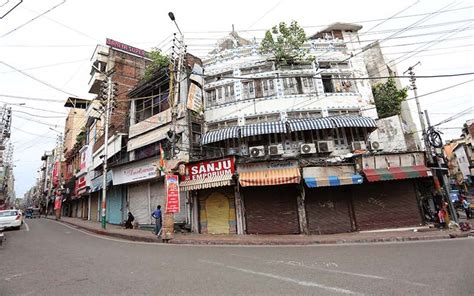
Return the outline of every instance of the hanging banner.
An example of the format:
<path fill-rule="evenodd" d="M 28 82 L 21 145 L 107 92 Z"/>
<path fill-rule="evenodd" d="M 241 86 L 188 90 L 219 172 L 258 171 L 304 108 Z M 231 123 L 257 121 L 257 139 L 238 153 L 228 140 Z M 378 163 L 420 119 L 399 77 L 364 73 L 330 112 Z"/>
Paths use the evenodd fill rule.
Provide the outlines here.
<path fill-rule="evenodd" d="M 203 100 L 202 89 L 194 83 L 190 83 L 189 92 L 188 91 L 187 107 L 188 109 L 193 111 L 198 112 L 202 111 L 203 104 Z"/>
<path fill-rule="evenodd" d="M 165 179 L 166 185 L 167 194 L 166 209 L 166 213 L 179 213 L 180 211 L 179 187 L 178 180 L 178 176 L 176 175 L 166 175 Z"/>
<path fill-rule="evenodd" d="M 54 164 L 53 168 L 52 177 L 53 186 L 57 186 L 59 182 L 59 163 L 57 160 Z"/>

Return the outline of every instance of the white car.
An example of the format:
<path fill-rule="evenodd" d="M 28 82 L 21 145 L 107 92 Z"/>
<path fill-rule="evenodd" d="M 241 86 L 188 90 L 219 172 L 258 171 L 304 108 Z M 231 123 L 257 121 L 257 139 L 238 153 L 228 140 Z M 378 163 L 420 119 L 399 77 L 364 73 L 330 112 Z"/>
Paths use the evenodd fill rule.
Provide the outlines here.
<path fill-rule="evenodd" d="M 22 215 L 17 211 L 19 210 L 4 210 L 0 211 L 0 227 L 7 228 L 11 228 L 20 229 L 22 222 Z"/>

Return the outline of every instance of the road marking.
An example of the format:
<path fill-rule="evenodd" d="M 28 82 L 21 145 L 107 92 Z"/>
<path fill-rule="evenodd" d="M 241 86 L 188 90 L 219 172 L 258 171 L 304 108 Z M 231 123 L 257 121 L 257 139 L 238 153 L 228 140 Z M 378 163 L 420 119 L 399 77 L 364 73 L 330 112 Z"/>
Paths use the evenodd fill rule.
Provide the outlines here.
<path fill-rule="evenodd" d="M 355 292 L 350 290 L 341 288 L 328 286 L 324 285 L 314 282 L 304 281 L 292 278 L 277 275 L 269 273 L 261 272 L 243 268 L 223 264 L 223 263 L 206 260 L 200 259 L 198 261 L 205 263 L 212 264 L 217 266 L 221 266 L 226 268 L 238 271 L 255 275 L 258 275 L 283 281 L 294 283 L 302 286 L 309 287 L 314 287 L 330 291 L 344 294 L 363 295 L 362 293 Z"/>
<path fill-rule="evenodd" d="M 293 266 L 297 267 L 301 267 L 314 270 L 318 270 L 331 273 L 335 273 L 348 275 L 361 277 L 379 280 L 385 280 L 401 282 L 417 286 L 422 286 L 427 287 L 428 285 L 420 283 L 403 280 L 394 279 L 368 274 L 358 273 L 340 270 L 331 269 L 327 268 L 313 266 L 307 265 L 302 262 L 296 261 L 270 260 L 265 263 L 270 264 L 281 264 Z M 254 260 L 262 260 L 262 258 L 258 257 L 242 255 L 238 254 L 232 253 L 229 255 L 233 256 L 251 259 Z M 331 266 L 338 267 L 336 263 L 332 262 L 328 263 L 324 263 L 327 267 Z"/>
<path fill-rule="evenodd" d="M 24 223 L 25 227 L 27 232 L 30 231 L 28 224 L 25 222 Z"/>

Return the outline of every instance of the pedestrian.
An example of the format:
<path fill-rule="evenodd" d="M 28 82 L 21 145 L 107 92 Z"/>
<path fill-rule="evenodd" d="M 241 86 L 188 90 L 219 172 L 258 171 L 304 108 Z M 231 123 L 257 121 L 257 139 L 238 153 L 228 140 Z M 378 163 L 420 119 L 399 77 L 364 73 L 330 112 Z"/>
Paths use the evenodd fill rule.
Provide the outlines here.
<path fill-rule="evenodd" d="M 158 205 L 157 208 L 151 215 L 155 220 L 155 235 L 158 235 L 160 232 L 162 225 L 162 218 L 161 205 Z"/>
<path fill-rule="evenodd" d="M 466 214 L 466 218 L 469 219 L 471 218 L 470 205 L 470 204 L 467 200 L 467 198 L 463 198 L 462 204 L 463 208 L 464 209 Z"/>
<path fill-rule="evenodd" d="M 134 217 L 132 213 L 130 212 L 128 212 L 128 218 L 125 223 L 125 228 L 128 229 L 132 229 L 133 227 L 132 222 L 134 221 Z"/>

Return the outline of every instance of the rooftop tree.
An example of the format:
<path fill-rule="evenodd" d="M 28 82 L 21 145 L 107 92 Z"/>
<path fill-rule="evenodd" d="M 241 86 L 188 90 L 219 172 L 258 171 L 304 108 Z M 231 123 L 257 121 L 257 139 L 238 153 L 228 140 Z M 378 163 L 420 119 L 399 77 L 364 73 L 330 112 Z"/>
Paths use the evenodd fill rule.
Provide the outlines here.
<path fill-rule="evenodd" d="M 144 79 L 147 80 L 151 79 L 154 73 L 162 68 L 167 67 L 169 64 L 169 60 L 167 56 L 162 53 L 160 49 L 155 48 L 150 52 L 149 52 L 147 57 L 151 59 L 151 63 L 146 67 L 144 75 Z"/>
<path fill-rule="evenodd" d="M 384 118 L 396 115 L 400 115 L 401 111 L 401 103 L 405 100 L 407 96 L 408 88 L 398 89 L 395 82 L 393 78 L 389 78 L 386 82 L 377 84 L 372 87 L 372 90 L 374 97 L 376 107 L 379 118 Z"/>

